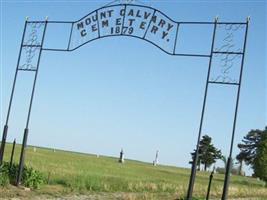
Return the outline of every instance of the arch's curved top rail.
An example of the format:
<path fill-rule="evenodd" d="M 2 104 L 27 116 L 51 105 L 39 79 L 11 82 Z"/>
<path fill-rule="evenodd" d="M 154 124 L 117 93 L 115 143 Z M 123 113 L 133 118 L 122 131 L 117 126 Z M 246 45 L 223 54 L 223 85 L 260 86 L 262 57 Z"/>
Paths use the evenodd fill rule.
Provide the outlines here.
<path fill-rule="evenodd" d="M 76 21 L 47 21 L 47 23 L 62 23 L 71 24 L 70 28 L 68 45 L 66 49 L 54 49 L 44 48 L 44 50 L 65 51 L 73 51 L 90 42 L 103 38 L 114 36 L 127 36 L 141 39 L 150 43 L 157 47 L 164 52 L 170 55 L 194 56 L 207 57 L 211 55 L 187 54 L 181 54 L 176 52 L 176 48 L 179 29 L 180 26 L 186 24 L 194 24 L 213 25 L 215 22 L 187 22 L 175 21 L 159 10 L 148 6 L 128 3 L 130 4 L 116 4 L 104 6 L 93 11 Z M 242 25 L 247 23 L 229 22 L 216 22 L 218 24 Z M 41 23 L 44 21 L 31 21 L 27 23 Z"/>
<path fill-rule="evenodd" d="M 166 53 L 171 54 L 175 54 L 175 47 L 177 39 L 179 24 L 160 11 L 156 9 L 147 6 L 131 4 L 116 4 L 114 5 L 104 6 L 92 12 L 73 23 L 70 41 L 68 48 L 70 50 L 74 50 L 91 41 L 105 37 L 114 36 L 129 36 L 145 40 L 153 44 Z"/>

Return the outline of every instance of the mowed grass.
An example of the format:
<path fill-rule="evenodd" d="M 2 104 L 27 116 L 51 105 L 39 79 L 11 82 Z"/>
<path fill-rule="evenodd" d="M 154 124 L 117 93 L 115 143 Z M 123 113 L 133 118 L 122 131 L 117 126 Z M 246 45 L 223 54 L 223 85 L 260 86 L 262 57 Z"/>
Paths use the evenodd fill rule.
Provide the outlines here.
<path fill-rule="evenodd" d="M 59 186 L 65 193 L 74 192 L 82 194 L 93 192 L 115 193 L 119 192 L 132 193 L 140 193 L 148 195 L 161 196 L 160 199 L 171 199 L 184 197 L 186 194 L 190 172 L 190 169 L 179 168 L 168 166 L 154 166 L 150 163 L 128 160 L 123 164 L 118 163 L 118 159 L 116 158 L 78 153 L 59 150 L 54 151 L 51 149 L 36 147 L 36 153 L 33 146 L 27 146 L 25 162 L 27 166 L 30 166 L 42 172 L 51 187 Z M 262 181 L 259 181 L 253 178 L 237 176 L 232 176 L 229 191 L 229 198 L 235 198 L 260 197 L 267 200 L 267 189 Z M 204 198 L 206 194 L 210 172 L 197 172 L 196 182 L 194 189 L 194 196 L 200 198 Z M 219 174 L 215 174 L 212 184 L 211 191 L 211 198 L 221 198 L 224 176 Z M 7 143 L 4 160 L 9 162 L 12 145 Z M 17 145 L 15 152 L 14 161 L 18 162 L 21 145 Z M 45 190 L 46 186 L 42 189 Z"/>

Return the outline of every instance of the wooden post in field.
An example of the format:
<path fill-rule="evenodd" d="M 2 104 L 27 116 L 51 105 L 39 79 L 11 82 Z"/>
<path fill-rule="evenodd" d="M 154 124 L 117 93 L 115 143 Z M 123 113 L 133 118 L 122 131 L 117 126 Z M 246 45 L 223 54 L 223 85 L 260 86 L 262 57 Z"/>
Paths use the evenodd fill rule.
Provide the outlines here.
<path fill-rule="evenodd" d="M 121 149 L 119 161 L 120 163 L 124 163 L 124 154 L 123 149 Z"/>

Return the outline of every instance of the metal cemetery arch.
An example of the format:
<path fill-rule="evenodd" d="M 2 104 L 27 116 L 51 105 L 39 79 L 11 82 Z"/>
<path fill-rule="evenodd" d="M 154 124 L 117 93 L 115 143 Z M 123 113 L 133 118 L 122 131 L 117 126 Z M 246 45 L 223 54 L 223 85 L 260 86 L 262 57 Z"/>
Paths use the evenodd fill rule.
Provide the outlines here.
<path fill-rule="evenodd" d="M 237 87 L 237 93 L 229 157 L 226 170 L 222 199 L 227 199 L 227 195 L 233 146 L 239 102 L 240 90 L 241 86 L 249 20 L 249 17 L 246 22 L 219 22 L 217 17 L 214 22 L 180 22 L 174 21 L 160 11 L 148 6 L 126 3 L 120 3 L 102 7 L 94 11 L 77 21 L 48 21 L 48 18 L 44 21 L 25 21 L 24 28 L 19 55 L 13 85 L 8 109 L 6 121 L 3 132 L 0 155 L 0 162 L 2 164 L 8 128 L 8 124 L 13 97 L 18 73 L 21 71 L 27 71 L 35 74 L 30 101 L 24 134 L 20 158 L 18 175 L 17 176 L 17 185 L 20 183 L 23 167 L 28 134 L 30 117 L 41 55 L 43 51 L 73 51 L 90 42 L 101 38 L 115 36 L 125 36 L 138 38 L 153 44 L 167 54 L 174 56 L 182 56 L 205 57 L 209 60 L 208 70 L 204 95 L 203 104 L 198 135 L 197 137 L 196 152 L 192 163 L 191 174 L 189 182 L 187 197 L 188 200 L 192 199 L 193 188 L 195 179 L 198 156 L 199 144 L 202 132 L 202 126 L 205 112 L 208 89 L 210 84 L 230 85 Z M 176 53 L 176 45 L 180 27 L 186 25 L 208 25 L 213 27 L 211 46 L 209 54 L 200 54 Z M 47 26 L 51 24 L 64 24 L 70 26 L 67 48 L 44 48 L 44 42 Z M 235 43 L 234 38 L 235 32 L 243 29 L 242 44 L 240 49 L 235 49 Z M 237 57 L 241 59 L 238 68 L 238 74 L 237 78 L 232 78 L 229 72 L 233 69 L 234 61 Z M 220 56 L 220 64 L 221 69 L 212 77 L 211 73 L 215 67 L 213 62 L 213 56 Z M 218 30 L 220 26 L 224 31 L 223 39 L 219 45 L 217 45 L 216 37 Z"/>

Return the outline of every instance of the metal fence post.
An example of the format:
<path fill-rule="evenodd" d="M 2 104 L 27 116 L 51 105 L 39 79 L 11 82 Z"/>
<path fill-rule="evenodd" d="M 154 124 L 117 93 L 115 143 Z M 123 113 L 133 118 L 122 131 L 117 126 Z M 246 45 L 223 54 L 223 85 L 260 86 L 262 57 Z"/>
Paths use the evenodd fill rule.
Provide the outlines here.
<path fill-rule="evenodd" d="M 214 168 L 210 175 L 208 188 L 207 191 L 206 200 L 209 200 L 209 198 L 211 186 L 212 181 L 215 168 Z"/>
<path fill-rule="evenodd" d="M 15 151 L 16 139 L 14 139 L 12 149 L 10 160 L 10 167 L 8 168 L 11 168 L 13 163 L 14 151 Z"/>

